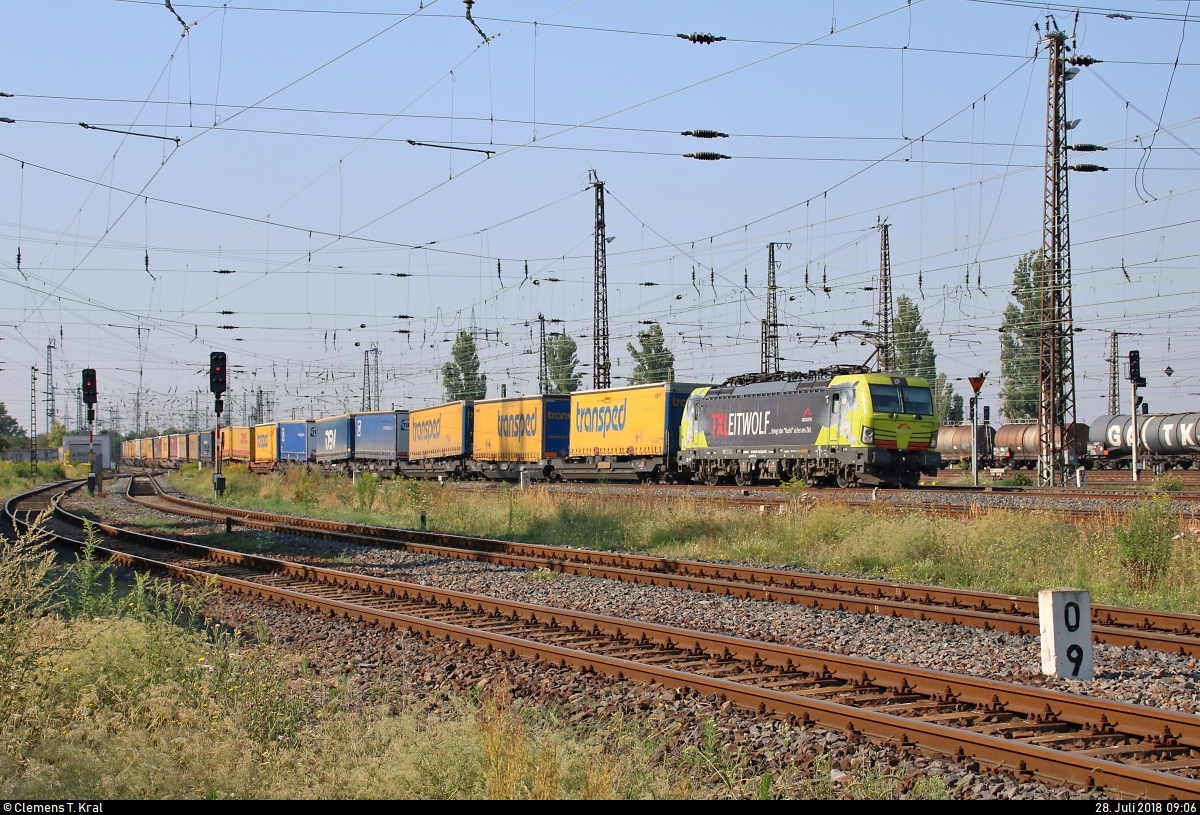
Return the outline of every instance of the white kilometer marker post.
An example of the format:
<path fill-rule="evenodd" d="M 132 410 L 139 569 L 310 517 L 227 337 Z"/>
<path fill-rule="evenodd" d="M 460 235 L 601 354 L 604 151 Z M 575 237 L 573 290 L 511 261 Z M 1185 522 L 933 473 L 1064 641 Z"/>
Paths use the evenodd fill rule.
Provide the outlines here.
<path fill-rule="evenodd" d="M 1038 596 L 1041 640 L 1041 665 L 1043 673 L 1069 679 L 1094 680 L 1093 651 L 1090 610 L 1090 593 L 1084 590 L 1068 588 L 1055 588 L 1040 591 Z"/>

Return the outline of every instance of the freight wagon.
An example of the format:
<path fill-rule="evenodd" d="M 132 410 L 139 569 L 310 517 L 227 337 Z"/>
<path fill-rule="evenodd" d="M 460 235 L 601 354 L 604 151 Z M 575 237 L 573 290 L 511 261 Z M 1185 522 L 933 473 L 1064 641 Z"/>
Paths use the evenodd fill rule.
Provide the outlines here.
<path fill-rule="evenodd" d="M 1032 470 L 1037 468 L 1040 451 L 1038 423 L 1034 423 L 1007 424 L 1002 426 L 997 430 L 994 444 L 996 465 L 1016 469 L 1023 468 Z M 1063 463 L 1067 466 L 1072 467 L 1081 465 L 1087 467 L 1091 466 L 1087 450 L 1089 428 L 1087 424 L 1077 423 L 1066 427 L 1066 459 Z M 1061 440 L 1061 430 L 1054 435 Z"/>
<path fill-rule="evenodd" d="M 1144 415 L 1137 416 L 1137 430 L 1139 467 L 1162 469 L 1176 468 L 1189 469 L 1200 459 L 1200 413 Z M 1090 429 L 1088 453 L 1096 466 L 1106 469 L 1127 468 L 1131 466 L 1134 437 L 1134 423 L 1130 415 L 1102 416 L 1094 421 Z"/>
<path fill-rule="evenodd" d="M 314 424 L 315 444 L 314 460 L 327 469 L 338 469 L 348 466 L 353 454 L 353 429 L 351 414 L 344 414 L 339 416 L 317 419 Z"/>
<path fill-rule="evenodd" d="M 411 411 L 409 415 L 408 460 L 400 463 L 400 472 L 415 477 L 449 476 L 455 478 L 467 478 L 471 471 L 472 439 L 474 414 L 472 401 L 467 400 Z"/>
<path fill-rule="evenodd" d="M 690 393 L 704 385 L 673 382 L 580 392 L 571 395 L 568 457 L 554 468 L 561 478 L 575 480 L 637 481 L 676 481 L 679 476 L 676 457 L 680 449 L 680 425 Z"/>
<path fill-rule="evenodd" d="M 408 433 L 408 411 L 387 410 L 352 414 L 353 442 L 353 469 L 357 471 L 388 471 L 395 473 L 400 462 L 407 459 Z"/>
<path fill-rule="evenodd" d="M 996 430 L 989 425 L 980 425 L 975 428 L 976 445 L 972 445 L 972 425 L 967 423 L 956 425 L 941 425 L 934 436 L 934 444 L 930 449 L 940 455 L 943 468 L 956 464 L 970 470 L 974 449 L 978 450 L 980 467 L 990 467 L 994 462 L 994 446 Z"/>
<path fill-rule="evenodd" d="M 197 437 L 196 458 L 194 460 L 212 465 L 215 461 L 213 445 L 214 431 L 204 431 L 194 435 Z"/>
<path fill-rule="evenodd" d="M 251 428 L 246 426 L 221 427 L 221 454 L 224 461 L 250 463 L 252 447 Z"/>
<path fill-rule="evenodd" d="M 172 462 L 180 462 L 186 459 L 187 450 L 186 447 L 186 436 L 179 434 L 172 434 L 167 437 L 168 452 L 166 458 Z"/>
<path fill-rule="evenodd" d="M 316 442 L 316 423 L 310 420 L 279 422 L 278 427 L 278 457 L 281 462 L 315 462 Z"/>
<path fill-rule="evenodd" d="M 523 471 L 533 478 L 551 479 L 560 477 L 554 467 L 569 455 L 570 396 L 535 396 L 504 398 L 473 402 L 473 411 L 472 470 L 482 477 L 493 480 L 518 480 Z"/>
<path fill-rule="evenodd" d="M 809 372 L 735 377 L 718 387 L 697 389 L 689 399 L 681 430 L 680 470 L 712 486 L 729 477 L 742 486 L 765 480 L 783 481 L 796 478 L 808 485 L 835 482 L 842 488 L 857 484 L 916 486 L 922 473 L 935 476 L 941 458 L 929 449 L 937 426 L 929 384 L 922 378 L 865 372 L 856 366 L 841 366 Z"/>
<path fill-rule="evenodd" d="M 253 426 L 252 433 L 251 469 L 257 472 L 268 472 L 275 468 L 278 458 L 278 425 L 274 423 Z"/>

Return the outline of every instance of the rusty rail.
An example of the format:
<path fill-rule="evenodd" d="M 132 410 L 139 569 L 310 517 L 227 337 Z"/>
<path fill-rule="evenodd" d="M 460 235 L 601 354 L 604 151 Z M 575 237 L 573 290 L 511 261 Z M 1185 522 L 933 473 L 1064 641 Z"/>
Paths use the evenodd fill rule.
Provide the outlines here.
<path fill-rule="evenodd" d="M 1017 634 L 1038 633 L 1038 602 L 1032 597 L 824 575 L 789 570 L 731 565 L 588 550 L 290 516 L 208 504 L 164 494 L 150 478 L 153 496 L 130 496 L 131 501 L 166 512 L 218 522 L 232 519 L 244 527 L 300 536 L 311 536 L 445 557 L 597 577 L 866 614 L 879 614 L 951 624 L 961 624 Z M 1092 608 L 1093 638 L 1098 643 L 1152 649 L 1194 656 L 1200 655 L 1200 615 L 1095 604 Z"/>
<path fill-rule="evenodd" d="M 305 565 L 154 536 L 100 524 L 110 538 L 101 549 L 123 563 L 155 567 L 175 576 L 213 578 L 232 590 L 389 627 L 545 660 L 551 663 L 713 695 L 761 713 L 882 738 L 952 756 L 967 757 L 1023 775 L 1154 798 L 1200 797 L 1200 780 L 1162 771 L 1170 765 L 1187 774 L 1200 764 L 1190 758 L 1200 750 L 1200 719 L 1188 715 L 1010 684 L 587 613 L 495 599 Z M 24 521 L 17 498 L 5 506 L 17 525 Z M 77 523 L 83 520 L 58 508 L 55 517 Z M 1150 768 L 1116 761 L 1118 757 L 1150 763 Z"/>

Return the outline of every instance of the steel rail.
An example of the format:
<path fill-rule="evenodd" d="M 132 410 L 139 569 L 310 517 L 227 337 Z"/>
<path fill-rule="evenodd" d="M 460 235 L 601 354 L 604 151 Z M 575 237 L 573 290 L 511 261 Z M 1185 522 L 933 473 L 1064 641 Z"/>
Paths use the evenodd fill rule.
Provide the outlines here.
<path fill-rule="evenodd" d="M 152 480 L 155 496 L 129 496 L 136 503 L 195 518 L 220 521 L 236 518 L 239 525 L 284 534 L 315 536 L 430 555 L 619 580 L 858 613 L 880 614 L 950 624 L 963 624 L 1017 634 L 1035 634 L 1039 629 L 1037 599 L 1032 597 L 822 575 L 787 570 L 633 555 L 323 520 L 212 505 L 164 494 Z M 1152 649 L 1193 656 L 1200 655 L 1200 615 L 1097 604 L 1092 606 L 1093 640 L 1104 644 Z"/>
<path fill-rule="evenodd" d="M 1200 737 L 1196 717 L 914 668 L 573 611 L 500 600 L 299 564 L 154 536 L 99 524 L 104 532 L 148 546 L 199 555 L 226 565 L 252 567 L 280 579 L 318 581 L 338 589 L 339 597 L 329 598 L 201 569 L 106 546 L 100 548 L 121 562 L 146 564 L 179 576 L 211 578 L 236 591 L 386 626 L 545 660 L 551 663 L 710 694 L 765 714 L 797 717 L 798 721 L 875 736 L 953 756 L 970 756 L 986 764 L 1071 784 L 1108 787 L 1129 794 L 1153 797 L 1200 797 L 1200 781 L 1114 761 L 1091 754 L 1066 752 L 1006 737 L 962 729 L 724 678 L 541 642 L 464 625 L 454 620 L 434 620 L 366 604 L 381 598 L 414 597 L 440 611 L 470 611 L 501 623 L 522 618 L 562 632 L 581 632 L 628 644 L 654 643 L 679 652 L 712 664 L 739 658 L 754 666 L 773 665 L 786 677 L 804 668 L 821 679 L 839 674 L 854 695 L 886 687 L 900 700 L 909 702 L 921 687 L 933 702 L 957 706 L 974 697 L 982 712 L 932 718 L 1002 717 L 1020 709 L 1030 715 L 1033 731 L 1058 731 L 1063 722 L 1080 718 L 1085 733 L 1050 740 L 1119 741 L 1124 733 L 1147 740 L 1143 745 L 1105 748 L 1092 753 L 1145 753 L 1154 758 L 1190 751 Z M 22 523 L 12 501 L 5 507 L 16 523 Z M 56 516 L 83 522 L 56 506 Z"/>

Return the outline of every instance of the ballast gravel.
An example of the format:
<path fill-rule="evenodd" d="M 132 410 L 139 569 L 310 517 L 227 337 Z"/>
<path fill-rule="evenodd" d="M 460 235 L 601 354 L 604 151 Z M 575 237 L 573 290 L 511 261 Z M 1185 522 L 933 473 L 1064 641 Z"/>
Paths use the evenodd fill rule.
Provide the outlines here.
<path fill-rule="evenodd" d="M 801 647 L 1001 680 L 1194 713 L 1200 709 L 1200 671 L 1194 658 L 1147 650 L 1096 645 L 1096 680 L 1087 683 L 1041 676 L 1038 638 L 960 626 L 817 609 L 695 593 L 690 591 L 439 558 L 384 549 L 239 529 L 255 552 L 283 554 L 294 560 L 430 586 L 756 639 L 768 639 Z M 249 631 L 261 621 L 275 643 L 304 653 L 321 672 L 371 674 L 376 685 L 384 673 L 399 695 L 425 700 L 502 681 L 516 697 L 565 706 L 573 722 L 597 723 L 618 713 L 646 717 L 657 727 L 667 727 L 679 743 L 699 744 L 705 721 L 712 718 L 726 744 L 751 745 L 746 756 L 773 773 L 797 768 L 829 772 L 833 795 L 852 795 L 864 768 L 902 775 L 901 793 L 922 777 L 941 776 L 954 797 L 978 799 L 1099 797 L 1099 793 L 1042 784 L 988 772 L 971 763 L 930 758 L 852 735 L 796 727 L 664 688 L 587 676 L 507 656 L 299 613 L 271 603 L 224 593 L 216 599 L 218 618 Z M 71 499 L 71 506 L 89 509 L 115 525 L 154 522 L 177 527 L 176 536 L 203 535 L 217 531 L 212 524 L 151 511 L 124 501 L 124 482 L 118 479 L 103 497 Z M 715 784 L 713 794 L 733 792 Z"/>

